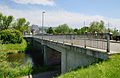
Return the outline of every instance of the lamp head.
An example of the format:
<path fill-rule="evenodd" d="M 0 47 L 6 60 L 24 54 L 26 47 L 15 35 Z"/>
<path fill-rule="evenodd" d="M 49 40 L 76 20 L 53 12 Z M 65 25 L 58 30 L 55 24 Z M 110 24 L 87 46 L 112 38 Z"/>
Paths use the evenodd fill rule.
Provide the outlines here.
<path fill-rule="evenodd" d="M 41 13 L 46 13 L 44 11 Z"/>

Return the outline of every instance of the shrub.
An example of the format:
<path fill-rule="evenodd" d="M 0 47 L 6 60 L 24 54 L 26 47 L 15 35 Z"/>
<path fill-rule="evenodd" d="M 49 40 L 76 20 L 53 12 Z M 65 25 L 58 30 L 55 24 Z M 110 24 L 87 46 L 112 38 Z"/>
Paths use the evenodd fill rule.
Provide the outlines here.
<path fill-rule="evenodd" d="M 13 30 L 8 29 L 0 31 L 0 41 L 1 39 L 3 44 L 13 43 L 13 44 L 17 43 L 21 43 L 22 41 L 22 37 L 23 39 L 21 32 L 17 30 Z"/>

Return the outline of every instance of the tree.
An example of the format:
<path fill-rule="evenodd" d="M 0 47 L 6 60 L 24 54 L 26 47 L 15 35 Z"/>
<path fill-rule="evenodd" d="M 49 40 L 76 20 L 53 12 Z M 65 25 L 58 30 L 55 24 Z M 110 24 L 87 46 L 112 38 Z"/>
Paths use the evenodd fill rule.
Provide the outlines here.
<path fill-rule="evenodd" d="M 48 34 L 54 34 L 54 31 L 52 27 L 49 27 L 47 31 Z"/>
<path fill-rule="evenodd" d="M 98 32 L 99 33 L 103 33 L 105 30 L 104 22 L 102 20 L 99 22 L 95 21 L 90 24 L 90 27 L 89 32 L 93 33 Z"/>
<path fill-rule="evenodd" d="M 119 34 L 118 30 L 115 28 L 114 29 L 112 32 L 113 36 L 118 36 Z"/>
<path fill-rule="evenodd" d="M 75 28 L 74 30 L 74 34 L 79 34 L 79 29 Z"/>
<path fill-rule="evenodd" d="M 69 34 L 74 34 L 74 30 L 71 28 L 69 28 Z"/>
<path fill-rule="evenodd" d="M 87 32 L 89 32 L 89 27 L 85 27 L 87 26 L 83 27 L 80 29 L 79 30 L 79 34 L 83 34 Z"/>
<path fill-rule="evenodd" d="M 62 24 L 64 25 L 59 25 L 59 26 L 55 28 L 55 33 L 58 34 L 69 34 L 69 30 L 70 30 L 69 26 L 66 24 Z"/>
<path fill-rule="evenodd" d="M 14 18 L 13 16 L 8 16 L 7 19 L 6 25 L 6 29 L 8 29 L 8 28 L 11 24 Z"/>
<path fill-rule="evenodd" d="M 103 33 L 104 31 L 105 33 L 105 30 L 104 21 L 101 20 L 99 24 L 99 28 L 100 30 L 99 31 Z"/>
<path fill-rule="evenodd" d="M 18 20 L 17 18 L 17 21 L 13 23 L 13 27 L 18 30 L 22 32 L 24 35 L 24 33 L 29 31 L 29 25 L 30 23 L 25 20 L 27 19 L 23 18 L 19 18 Z"/>
<path fill-rule="evenodd" d="M 6 29 L 1 31 L 0 32 L 0 40 L 2 40 L 2 43 L 4 44 L 13 43 L 11 44 L 20 43 L 22 42 L 22 37 L 23 39 L 21 32 L 17 30 L 12 29 L 14 30 Z"/>
<path fill-rule="evenodd" d="M 3 28 L 3 19 L 2 21 L 3 16 L 1 12 L 0 14 L 0 30 L 4 29 Z"/>
<path fill-rule="evenodd" d="M 4 15 L 0 14 L 0 29 L 3 30 L 8 29 L 12 22 L 14 18 L 12 17 L 14 16 L 10 16 L 6 17 L 8 16 L 2 16 Z"/>

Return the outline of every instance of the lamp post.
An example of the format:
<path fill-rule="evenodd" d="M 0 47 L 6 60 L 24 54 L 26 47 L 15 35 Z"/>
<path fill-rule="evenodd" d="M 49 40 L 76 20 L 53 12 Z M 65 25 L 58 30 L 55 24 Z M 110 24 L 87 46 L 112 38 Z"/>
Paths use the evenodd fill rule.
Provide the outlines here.
<path fill-rule="evenodd" d="M 85 36 L 87 35 L 86 32 L 86 28 L 85 28 L 84 37 L 84 46 L 86 49 L 86 37 Z M 84 28 L 85 26 L 85 24 L 86 24 L 84 20 Z"/>
<path fill-rule="evenodd" d="M 110 52 L 110 33 L 109 35 L 110 32 L 109 27 L 110 25 L 108 21 L 108 26 L 107 39 L 107 52 Z"/>
<path fill-rule="evenodd" d="M 43 32 L 44 20 L 44 14 L 45 12 L 43 10 L 42 15 L 42 40 L 43 38 Z"/>

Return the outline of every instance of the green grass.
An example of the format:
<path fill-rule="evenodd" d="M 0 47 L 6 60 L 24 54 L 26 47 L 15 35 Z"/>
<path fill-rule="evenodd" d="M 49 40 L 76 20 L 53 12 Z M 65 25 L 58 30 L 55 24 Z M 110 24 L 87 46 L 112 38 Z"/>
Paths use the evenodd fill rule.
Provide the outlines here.
<path fill-rule="evenodd" d="M 26 64 L 22 64 L 22 63 L 17 61 L 15 62 L 8 62 L 7 59 L 7 53 L 5 52 L 0 52 L 0 78 L 6 77 L 7 78 L 17 78 L 18 77 L 27 75 L 31 73 L 30 70 L 31 72 L 31 66 L 29 60 Z"/>
<path fill-rule="evenodd" d="M 29 60 L 26 64 L 22 64 L 20 61 L 22 60 L 19 60 L 15 62 L 8 62 L 7 59 L 8 58 L 7 54 L 10 53 L 25 52 L 26 48 L 27 48 L 27 44 L 26 40 L 23 39 L 21 44 L 0 44 L 0 78 L 17 78 L 18 77 L 27 75 L 31 73 L 30 70 L 31 72 L 31 65 L 28 63 L 30 63 Z M 10 58 L 13 60 L 18 60 L 15 58 Z M 21 57 L 20 54 L 18 58 Z"/>
<path fill-rule="evenodd" d="M 86 68 L 80 68 L 74 71 L 72 71 L 58 77 L 59 78 L 120 78 L 120 55 L 116 54 L 116 55 L 109 56 L 111 57 L 106 61 L 104 61 L 100 63 L 93 65 L 91 65 Z"/>
<path fill-rule="evenodd" d="M 26 40 L 23 39 L 21 44 L 0 44 L 0 51 L 9 52 L 7 51 L 11 52 L 15 52 L 20 51 L 21 52 L 25 51 L 26 47 L 27 49 L 27 44 Z"/>

